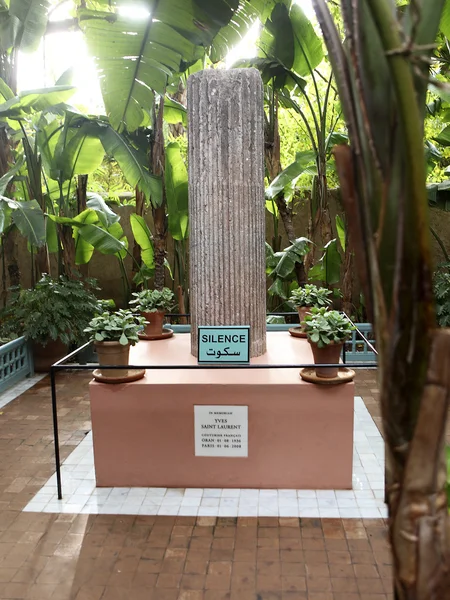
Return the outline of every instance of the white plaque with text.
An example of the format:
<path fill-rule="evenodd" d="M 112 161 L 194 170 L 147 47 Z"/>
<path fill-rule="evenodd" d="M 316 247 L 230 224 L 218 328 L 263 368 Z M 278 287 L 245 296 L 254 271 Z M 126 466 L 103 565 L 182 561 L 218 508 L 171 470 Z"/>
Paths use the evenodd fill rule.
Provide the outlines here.
<path fill-rule="evenodd" d="M 248 457 L 248 406 L 213 406 L 195 405 L 194 410 L 195 456 L 228 457 Z"/>

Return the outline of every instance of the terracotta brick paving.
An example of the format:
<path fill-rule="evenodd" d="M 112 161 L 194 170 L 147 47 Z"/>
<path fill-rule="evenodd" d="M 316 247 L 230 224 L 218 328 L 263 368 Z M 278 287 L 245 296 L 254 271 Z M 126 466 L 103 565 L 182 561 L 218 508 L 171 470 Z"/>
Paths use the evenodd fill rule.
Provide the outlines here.
<path fill-rule="evenodd" d="M 390 554 L 386 540 L 386 525 L 383 520 L 270 518 L 154 517 L 21 513 L 22 509 L 54 471 L 50 394 L 47 378 L 2 409 L 0 416 L 0 599 L 59 600 L 386 600 L 391 598 Z M 58 376 L 58 396 L 62 460 L 68 455 L 90 429 L 87 383 L 90 375 L 77 372 Z M 375 370 L 357 374 L 357 393 L 363 396 L 370 411 L 378 424 Z"/>

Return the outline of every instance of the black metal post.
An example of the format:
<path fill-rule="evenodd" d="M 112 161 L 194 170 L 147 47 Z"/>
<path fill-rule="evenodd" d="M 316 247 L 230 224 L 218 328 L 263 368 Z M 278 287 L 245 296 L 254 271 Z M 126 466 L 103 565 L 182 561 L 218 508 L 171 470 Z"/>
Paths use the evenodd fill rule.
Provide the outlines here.
<path fill-rule="evenodd" d="M 61 472 L 60 459 L 59 436 L 57 410 L 56 387 L 55 374 L 55 370 L 52 365 L 50 373 L 51 385 L 52 406 L 53 420 L 54 439 L 55 455 L 56 469 L 57 487 L 58 499 L 61 500 L 62 498 L 62 491 Z"/>

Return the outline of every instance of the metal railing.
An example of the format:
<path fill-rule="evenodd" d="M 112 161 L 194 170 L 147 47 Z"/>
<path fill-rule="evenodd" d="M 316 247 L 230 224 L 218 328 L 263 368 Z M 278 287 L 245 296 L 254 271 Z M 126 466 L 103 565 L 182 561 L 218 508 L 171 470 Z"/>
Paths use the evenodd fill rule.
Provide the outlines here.
<path fill-rule="evenodd" d="M 252 370 L 269 369 L 298 369 L 318 367 L 340 367 L 344 366 L 354 369 L 372 368 L 376 366 L 376 362 L 347 362 L 345 346 L 342 357 L 343 362 L 336 365 L 307 363 L 297 364 L 231 364 L 159 365 L 117 365 L 113 366 L 107 365 L 101 365 L 102 370 L 126 369 L 167 370 L 190 370 L 188 371 L 219 369 L 248 369 Z M 88 347 L 92 342 L 87 343 L 62 358 L 53 365 L 50 370 L 54 442 L 57 488 L 58 499 L 62 499 L 62 489 L 60 455 L 57 405 L 56 372 L 66 370 L 93 370 L 99 366 L 98 364 L 81 364 L 68 362 Z M 356 332 L 376 356 L 377 351 L 357 326 Z M 184 329 L 190 327 L 186 325 L 172 326 L 179 334 Z M 282 327 L 286 330 L 293 325 L 279 325 L 273 326 Z"/>

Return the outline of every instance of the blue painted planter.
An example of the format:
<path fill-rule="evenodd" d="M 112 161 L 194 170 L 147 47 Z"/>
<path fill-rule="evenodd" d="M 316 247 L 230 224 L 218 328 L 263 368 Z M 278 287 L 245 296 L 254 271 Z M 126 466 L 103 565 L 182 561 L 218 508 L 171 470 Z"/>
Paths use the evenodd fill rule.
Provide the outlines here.
<path fill-rule="evenodd" d="M 4 392 L 5 390 L 21 381 L 26 377 L 34 374 L 32 355 L 28 343 L 24 337 L 21 337 L 0 346 L 0 393 Z"/>

